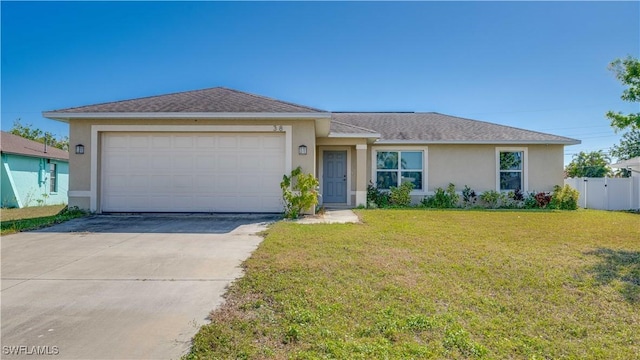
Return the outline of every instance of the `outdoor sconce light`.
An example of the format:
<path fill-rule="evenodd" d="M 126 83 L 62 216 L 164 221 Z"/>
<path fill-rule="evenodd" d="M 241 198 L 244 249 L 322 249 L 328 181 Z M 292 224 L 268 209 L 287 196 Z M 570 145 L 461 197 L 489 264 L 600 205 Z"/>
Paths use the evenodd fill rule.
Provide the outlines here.
<path fill-rule="evenodd" d="M 78 154 L 84 154 L 84 145 L 80 144 L 76 145 L 75 149 L 75 153 Z"/>
<path fill-rule="evenodd" d="M 298 149 L 299 156 L 300 155 L 307 155 L 307 146 L 305 145 L 300 145 Z"/>

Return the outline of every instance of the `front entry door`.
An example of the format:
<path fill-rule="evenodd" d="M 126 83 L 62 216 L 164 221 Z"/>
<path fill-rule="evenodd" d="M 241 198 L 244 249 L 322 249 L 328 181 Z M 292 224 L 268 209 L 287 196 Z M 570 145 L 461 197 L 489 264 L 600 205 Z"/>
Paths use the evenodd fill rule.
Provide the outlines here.
<path fill-rule="evenodd" d="M 323 203 L 346 203 L 347 197 L 347 151 L 324 151 L 323 156 Z"/>

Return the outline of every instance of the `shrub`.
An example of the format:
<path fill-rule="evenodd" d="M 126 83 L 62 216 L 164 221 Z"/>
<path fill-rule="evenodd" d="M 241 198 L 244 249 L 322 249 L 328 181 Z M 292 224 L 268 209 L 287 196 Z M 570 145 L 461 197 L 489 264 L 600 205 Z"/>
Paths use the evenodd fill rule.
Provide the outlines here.
<path fill-rule="evenodd" d="M 557 185 L 554 187 L 554 191 L 551 197 L 551 206 L 557 209 L 566 210 L 576 210 L 578 206 L 579 191 L 575 189 L 568 185 L 564 185 L 563 188 Z"/>
<path fill-rule="evenodd" d="M 389 203 L 392 205 L 402 207 L 406 207 L 411 204 L 411 200 L 410 193 L 414 187 L 413 183 L 408 182 L 404 182 L 398 187 L 391 187 L 389 195 Z"/>
<path fill-rule="evenodd" d="M 371 208 L 386 207 L 389 205 L 389 193 L 385 191 L 378 190 L 371 181 L 370 181 L 367 187 L 367 207 Z"/>
<path fill-rule="evenodd" d="M 524 201 L 524 195 L 520 189 L 516 189 L 515 191 L 509 192 L 510 198 L 514 200 L 515 201 Z"/>
<path fill-rule="evenodd" d="M 529 209 L 533 209 L 538 207 L 537 201 L 535 195 L 537 194 L 534 192 L 532 192 L 528 194 L 528 195 L 524 200 L 524 208 Z"/>
<path fill-rule="evenodd" d="M 538 208 L 545 208 L 550 204 L 551 200 L 551 196 L 549 193 L 545 192 L 540 192 L 534 195 L 536 203 L 536 204 Z"/>
<path fill-rule="evenodd" d="M 422 206 L 430 208 L 455 208 L 459 200 L 459 195 L 455 191 L 455 184 L 450 183 L 445 191 L 443 188 L 437 188 L 434 195 L 425 197 L 421 202 Z"/>
<path fill-rule="evenodd" d="M 487 204 L 488 207 L 493 208 L 497 208 L 501 195 L 500 193 L 494 190 L 484 191 L 480 196 L 480 199 Z"/>
<path fill-rule="evenodd" d="M 299 166 L 291 172 L 290 176 L 284 175 L 283 180 L 280 184 L 284 202 L 284 215 L 286 218 L 295 219 L 299 217 L 303 212 L 313 208 L 318 202 L 317 188 L 319 184 L 318 180 L 311 174 L 304 174 Z"/>
<path fill-rule="evenodd" d="M 466 184 L 462 192 L 463 202 L 465 207 L 469 207 L 474 206 L 477 200 L 477 195 L 475 191 L 468 186 Z"/>

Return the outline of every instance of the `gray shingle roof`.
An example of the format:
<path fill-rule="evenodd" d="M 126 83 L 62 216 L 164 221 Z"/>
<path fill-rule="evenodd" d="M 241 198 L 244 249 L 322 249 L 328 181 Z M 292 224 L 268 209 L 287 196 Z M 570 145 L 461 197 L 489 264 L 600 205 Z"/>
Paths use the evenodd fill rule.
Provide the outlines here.
<path fill-rule="evenodd" d="M 331 117 L 331 124 L 329 136 L 340 137 L 359 136 L 374 138 L 379 137 L 378 142 L 451 143 L 534 143 L 579 144 L 579 140 L 480 121 L 434 113 L 381 113 L 343 112 L 331 113 L 321 110 L 222 87 L 213 88 L 84 106 L 45 112 L 46 117 L 62 120 L 92 114 L 103 117 L 121 116 L 134 119 L 141 115 L 150 113 L 154 116 L 171 115 L 181 113 L 185 116 L 198 115 L 209 113 L 213 116 L 232 116 L 228 114 L 251 114 L 255 113 L 278 114 L 289 114 L 296 116 Z"/>
<path fill-rule="evenodd" d="M 60 113 L 262 113 L 306 113 L 325 112 L 318 109 L 286 102 L 222 87 L 213 88 L 140 98 L 71 108 L 57 110 L 46 112 L 51 114 Z"/>
<path fill-rule="evenodd" d="M 46 154 L 44 151 L 44 144 L 21 137 L 7 132 L 1 131 L 0 134 L 0 149 L 2 153 L 8 153 L 43 158 L 54 159 L 69 160 L 69 152 L 53 147 L 48 147 Z"/>
<path fill-rule="evenodd" d="M 496 124 L 435 113 L 355 113 L 332 113 L 332 119 L 331 132 L 338 133 L 343 129 L 340 125 L 333 126 L 335 122 L 370 129 L 381 134 L 380 142 L 406 142 L 461 143 L 470 142 L 487 143 L 491 142 L 498 143 L 542 143 L 575 144 L 580 142 L 574 139 Z"/>
<path fill-rule="evenodd" d="M 332 120 L 330 130 L 330 137 L 332 133 L 333 134 L 364 135 L 374 137 L 380 136 L 380 134 L 373 130 L 349 124 L 334 120 Z"/>

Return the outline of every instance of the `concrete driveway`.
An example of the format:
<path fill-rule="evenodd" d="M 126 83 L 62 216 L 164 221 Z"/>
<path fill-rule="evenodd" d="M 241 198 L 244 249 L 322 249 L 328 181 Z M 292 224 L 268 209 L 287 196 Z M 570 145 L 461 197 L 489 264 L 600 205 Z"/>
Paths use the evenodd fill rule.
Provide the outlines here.
<path fill-rule="evenodd" d="M 105 215 L 73 220 L 41 231 L 21 233 L 3 237 L 1 241 L 1 358 L 50 359 L 177 359 L 188 350 L 191 339 L 201 325 L 207 323 L 207 314 L 222 303 L 222 296 L 230 282 L 243 274 L 240 265 L 256 248 L 262 239 L 256 233 L 265 229 L 267 224 L 278 218 L 273 216 L 243 215 L 112 216 Z"/>

